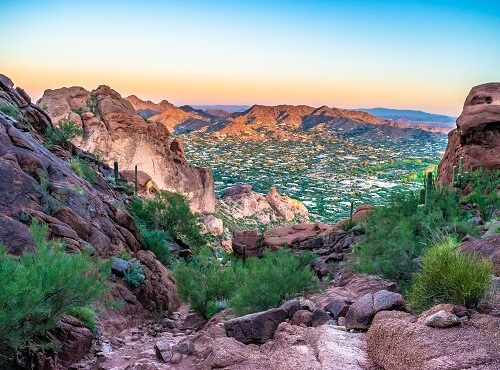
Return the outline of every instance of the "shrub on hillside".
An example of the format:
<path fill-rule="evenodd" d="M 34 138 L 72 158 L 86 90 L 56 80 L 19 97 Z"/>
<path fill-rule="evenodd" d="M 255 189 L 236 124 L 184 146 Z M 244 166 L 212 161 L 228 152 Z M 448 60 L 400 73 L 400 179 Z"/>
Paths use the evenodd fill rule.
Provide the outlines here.
<path fill-rule="evenodd" d="M 236 287 L 238 283 L 235 279 L 234 269 L 231 267 L 225 267 L 208 248 L 202 248 L 197 256 L 193 257 L 188 261 L 180 261 L 173 271 L 173 275 L 177 281 L 177 287 L 179 296 L 185 301 L 189 303 L 192 309 L 200 314 L 205 318 L 209 318 L 217 312 L 219 307 L 219 303 L 227 301 Z"/>
<path fill-rule="evenodd" d="M 461 210 L 455 193 L 447 188 L 440 191 L 435 191 L 432 200 L 432 206 L 428 212 L 418 211 L 419 198 L 413 194 L 407 195 L 396 193 L 392 195 L 387 205 L 376 207 L 368 216 L 365 223 L 366 239 L 359 245 L 355 246 L 353 253 L 354 268 L 362 272 L 379 275 L 385 278 L 398 280 L 403 286 L 408 285 L 412 276 L 418 267 L 417 260 L 428 247 L 434 242 L 448 236 L 456 236 L 463 237 L 465 233 L 475 233 L 473 225 L 466 225 L 465 221 L 472 215 L 467 211 Z"/>
<path fill-rule="evenodd" d="M 135 262 L 131 262 L 125 272 L 124 276 L 124 280 L 131 285 L 135 287 L 137 287 L 146 280 L 146 278 L 142 270 L 141 265 L 139 261 L 133 261 Z"/>
<path fill-rule="evenodd" d="M 67 119 L 63 119 L 59 121 L 58 126 L 54 126 L 47 128 L 45 135 L 47 145 L 56 145 L 65 146 L 71 141 L 84 134 L 82 128 L 75 124 L 74 122 Z"/>
<path fill-rule="evenodd" d="M 13 104 L 7 103 L 3 103 L 1 104 L 0 105 L 0 112 L 2 112 L 14 119 L 19 120 L 22 116 L 21 112 L 18 106 Z"/>
<path fill-rule="evenodd" d="M 7 255 L 5 247 L 1 248 L 0 257 L 0 362 L 14 361 L 21 353 L 25 354 L 28 352 L 32 355 L 46 347 L 51 342 L 46 335 L 48 331 L 54 328 L 63 313 L 74 313 L 84 307 L 89 307 L 103 296 L 106 290 L 105 271 L 109 271 L 109 266 L 83 253 L 68 254 L 64 252 L 65 246 L 58 241 L 46 241 L 47 226 L 33 222 L 30 229 L 37 248 L 18 256 Z"/>
<path fill-rule="evenodd" d="M 164 191 L 159 193 L 152 199 L 143 200 L 139 199 L 133 201 L 130 208 L 132 213 L 136 218 L 139 224 L 150 230 L 159 230 L 163 231 L 173 240 L 180 244 L 186 244 L 194 247 L 206 244 L 206 239 L 202 232 L 200 217 L 191 211 L 187 197 L 178 193 L 169 193 Z"/>
<path fill-rule="evenodd" d="M 476 257 L 466 255 L 456 249 L 457 242 L 451 237 L 442 241 L 429 249 L 422 258 L 421 268 L 414 278 L 412 286 L 407 298 L 409 307 L 418 311 L 422 311 L 436 304 L 443 303 L 450 303 L 470 307 L 475 307 L 480 299 L 484 297 L 488 289 L 492 273 L 492 267 L 489 261 Z"/>
<path fill-rule="evenodd" d="M 96 179 L 96 175 L 94 170 L 92 169 L 90 165 L 86 160 L 78 158 L 79 157 L 75 157 L 70 159 L 69 164 L 70 164 L 70 168 L 79 176 L 86 180 L 90 183 L 95 183 Z"/>
<path fill-rule="evenodd" d="M 226 308 L 227 304 L 239 315 L 260 311 L 275 307 L 299 294 L 319 289 L 319 281 L 310 268 L 311 258 L 310 253 L 297 256 L 285 250 L 266 253 L 263 258 L 249 258 L 244 261 L 219 261 L 208 248 L 204 248 L 199 255 L 194 257 L 188 262 L 181 262 L 175 267 L 173 272 L 178 284 L 178 292 L 182 299 L 190 303 L 192 309 L 207 318 L 212 316 L 221 309 Z"/>
<path fill-rule="evenodd" d="M 144 249 L 152 251 L 160 262 L 165 266 L 170 266 L 171 262 L 171 255 L 168 243 L 170 239 L 167 233 L 163 230 L 149 229 L 142 225 L 139 226 L 140 233 L 142 240 L 142 245 Z"/>
<path fill-rule="evenodd" d="M 262 259 L 254 258 L 247 259 L 245 264 L 241 263 L 236 267 L 237 287 L 229 302 L 229 306 L 239 315 L 261 311 L 278 306 L 284 302 L 304 293 L 317 290 L 320 286 L 319 280 L 312 271 L 310 264 L 312 262 L 310 254 L 298 256 L 283 248 L 275 252 L 267 252 Z"/>

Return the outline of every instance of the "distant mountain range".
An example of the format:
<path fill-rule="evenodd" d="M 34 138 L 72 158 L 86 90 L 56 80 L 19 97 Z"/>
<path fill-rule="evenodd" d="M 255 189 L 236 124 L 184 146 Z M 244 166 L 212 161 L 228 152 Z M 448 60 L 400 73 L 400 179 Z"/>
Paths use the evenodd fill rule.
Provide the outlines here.
<path fill-rule="evenodd" d="M 358 110 L 349 110 L 324 106 L 317 108 L 304 105 L 280 105 L 274 106 L 256 105 L 249 107 L 243 111 L 233 111 L 237 109 L 242 109 L 246 106 L 222 105 L 209 106 L 205 105 L 186 106 L 176 107 L 165 100 L 157 104 L 147 101 L 142 101 L 134 95 L 127 98 L 141 116 L 150 121 L 163 123 L 171 132 L 184 133 L 194 131 L 201 131 L 226 135 L 242 135 L 255 138 L 263 137 L 286 138 L 297 134 L 312 133 L 330 133 L 346 137 L 354 136 L 368 138 L 372 137 L 387 138 L 405 138 L 426 136 L 430 132 L 439 132 L 446 133 L 452 128 L 449 122 L 453 117 L 446 119 L 434 117 L 447 117 L 416 111 L 401 111 L 382 108 L 376 108 L 373 115 L 368 109 Z M 425 116 L 430 119 L 424 120 Z"/>

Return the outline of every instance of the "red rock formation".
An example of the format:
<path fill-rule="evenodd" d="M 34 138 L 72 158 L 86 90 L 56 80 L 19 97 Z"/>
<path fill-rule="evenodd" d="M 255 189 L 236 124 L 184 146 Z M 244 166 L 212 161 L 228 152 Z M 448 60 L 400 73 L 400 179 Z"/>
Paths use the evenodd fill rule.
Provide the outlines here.
<path fill-rule="evenodd" d="M 169 108 L 174 107 L 174 105 L 166 100 L 163 100 L 159 103 L 155 103 L 149 100 L 145 101 L 139 98 L 135 95 L 132 95 L 124 98 L 131 103 L 135 110 L 145 110 L 147 109 L 158 112 L 161 112 Z"/>
<path fill-rule="evenodd" d="M 193 167 L 188 164 L 183 154 L 180 143 L 176 141 L 169 148 L 169 130 L 160 122 L 147 122 L 136 113 L 132 104 L 108 86 L 100 86 L 91 93 L 80 87 L 61 88 L 54 90 L 47 90 L 38 104 L 47 107 L 47 112 L 56 124 L 61 118 L 68 118 L 83 127 L 84 134 L 82 139 L 75 141 L 76 145 L 87 151 L 100 153 L 106 163 L 111 165 L 116 160 L 119 164 L 120 170 L 134 170 L 135 164 L 142 171 L 147 173 L 161 189 L 186 194 L 190 199 L 193 210 L 203 212 L 215 212 L 215 198 L 212 172 L 205 168 Z"/>
<path fill-rule="evenodd" d="M 500 169 L 500 83 L 489 83 L 473 87 L 465 101 L 462 113 L 457 120 L 457 128 L 448 134 L 448 144 L 443 158 L 438 168 L 437 185 L 446 187 L 452 183 L 453 166 L 458 166 L 460 157 L 464 157 L 464 166 L 466 170 L 473 170 L 479 168 L 483 168 L 490 171 Z"/>

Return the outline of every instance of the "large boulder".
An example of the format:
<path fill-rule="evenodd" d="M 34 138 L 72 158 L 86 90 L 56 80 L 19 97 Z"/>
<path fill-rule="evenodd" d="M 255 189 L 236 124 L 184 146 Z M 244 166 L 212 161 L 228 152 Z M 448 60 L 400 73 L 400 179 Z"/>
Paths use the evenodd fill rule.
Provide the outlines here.
<path fill-rule="evenodd" d="M 378 311 L 389 310 L 398 310 L 404 308 L 404 299 L 401 294 L 384 290 L 373 293 L 370 293 L 363 296 L 352 304 L 349 308 L 345 317 L 346 321 L 346 329 L 352 329 L 365 330 L 369 328 L 373 318 Z"/>
<path fill-rule="evenodd" d="M 414 317 L 408 313 L 392 311 L 382 311 L 376 315 L 370 328 L 367 333 L 367 348 L 370 359 L 386 370 L 451 370 L 472 369 L 491 370 L 500 368 L 500 319 L 491 316 L 478 314 L 472 315 L 470 321 L 466 322 L 460 326 L 454 326 L 446 329 L 430 327 L 420 322 L 416 322 Z"/>
<path fill-rule="evenodd" d="M 228 337 L 232 337 L 241 342 L 247 344 L 251 343 L 260 344 L 264 343 L 272 338 L 279 324 L 292 318 L 295 313 L 299 310 L 300 304 L 296 301 L 292 301 L 284 304 L 281 307 L 240 317 L 227 321 L 224 325 Z"/>
<path fill-rule="evenodd" d="M 82 138 L 75 141 L 76 145 L 87 151 L 100 153 L 106 163 L 112 165 L 114 161 L 118 162 L 120 169 L 133 171 L 135 167 L 151 176 L 152 180 L 161 189 L 185 194 L 189 197 L 193 210 L 203 212 L 215 212 L 215 197 L 212 173 L 207 168 L 193 167 L 188 164 L 182 150 L 182 146 L 177 139 L 169 146 L 170 132 L 161 122 L 147 122 L 136 113 L 131 103 L 123 98 L 114 90 L 107 86 L 102 85 L 90 92 L 80 87 L 63 88 L 45 91 L 38 104 L 47 107 L 47 112 L 56 124 L 62 119 L 68 118 L 83 128 L 84 134 Z"/>
<path fill-rule="evenodd" d="M 490 171 L 500 169 L 500 126 L 500 83 L 487 83 L 473 88 L 470 92 L 465 101 L 462 113 L 457 120 L 457 128 L 448 134 L 448 145 L 438 168 L 437 184 L 440 186 L 451 185 L 452 181 L 453 166 L 458 166 L 460 157 L 464 157 L 464 165 L 466 170 L 472 170 L 480 168 Z"/>
<path fill-rule="evenodd" d="M 474 239 L 465 241 L 460 244 L 459 248 L 465 252 L 468 253 L 481 256 L 488 259 L 492 262 L 494 273 L 496 276 L 500 276 L 500 234 L 494 234 L 481 239 Z"/>

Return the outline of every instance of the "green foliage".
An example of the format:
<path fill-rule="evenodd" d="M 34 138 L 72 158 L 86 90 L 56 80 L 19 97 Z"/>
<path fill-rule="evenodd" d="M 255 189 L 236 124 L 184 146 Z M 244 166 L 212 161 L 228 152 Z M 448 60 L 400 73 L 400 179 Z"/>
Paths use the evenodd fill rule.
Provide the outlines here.
<path fill-rule="evenodd" d="M 486 222 L 490 220 L 495 209 L 500 209 L 500 198 L 499 194 L 500 190 L 500 170 L 487 172 L 482 169 L 477 170 L 468 174 L 468 180 L 467 184 L 472 188 L 472 192 L 468 195 L 460 200 L 460 203 L 464 204 L 469 203 L 475 203 L 479 209 L 480 215 L 483 221 Z"/>
<path fill-rule="evenodd" d="M 180 262 L 174 269 L 174 275 L 178 284 L 178 292 L 182 299 L 190 303 L 192 309 L 198 312 L 206 318 L 213 316 L 216 312 L 229 306 L 238 314 L 243 314 L 260 311 L 275 307 L 299 294 L 319 289 L 319 281 L 310 268 L 310 264 L 315 257 L 312 253 L 307 253 L 297 256 L 286 250 L 266 253 L 262 259 L 256 258 L 248 258 L 244 261 L 227 261 L 216 258 L 210 250 L 204 248 L 199 255 L 194 257 L 188 262 Z"/>
<path fill-rule="evenodd" d="M 460 209 L 455 193 L 447 188 L 440 191 L 433 191 L 432 209 L 427 212 L 416 212 L 420 198 L 412 194 L 407 195 L 396 193 L 392 195 L 388 204 L 382 207 L 376 207 L 373 212 L 369 214 L 366 220 L 366 238 L 362 244 L 355 246 L 353 253 L 354 268 L 362 272 L 379 275 L 386 278 L 398 280 L 402 285 L 407 285 L 418 266 L 416 260 L 433 242 L 447 236 L 463 236 L 461 228 L 457 227 L 471 215 Z"/>
<path fill-rule="evenodd" d="M 206 238 L 202 233 L 202 229 L 199 216 L 193 213 L 190 208 L 189 203 L 186 196 L 177 193 L 159 192 L 154 199 L 150 199 L 144 200 L 138 199 L 132 202 L 130 209 L 132 213 L 136 218 L 139 224 L 150 230 L 162 230 L 174 241 L 196 247 L 206 244 Z"/>
<path fill-rule="evenodd" d="M 171 264 L 171 255 L 170 250 L 168 247 L 168 242 L 170 239 L 168 235 L 165 231 L 161 230 L 153 229 L 149 229 L 142 225 L 140 225 L 139 228 L 142 241 L 143 248 L 151 251 L 155 254 L 157 258 L 163 265 L 168 266 Z"/>
<path fill-rule="evenodd" d="M 449 303 L 461 305 L 468 307 L 475 307 L 480 299 L 484 297 L 488 289 L 492 273 L 492 267 L 490 262 L 473 256 L 466 255 L 456 249 L 456 240 L 448 238 L 430 248 L 422 258 L 421 270 L 415 276 L 408 298 L 409 306 L 413 309 L 421 311 L 440 303 Z"/>
<path fill-rule="evenodd" d="M 77 175 L 83 178 L 92 184 L 96 182 L 96 176 L 95 172 L 88 162 L 86 160 L 78 158 L 79 157 L 74 157 L 69 160 L 70 167 Z"/>
<path fill-rule="evenodd" d="M 139 261 L 133 261 L 135 262 L 130 262 L 129 266 L 125 272 L 124 279 L 127 282 L 131 285 L 135 287 L 137 287 L 146 280 L 145 276 L 142 271 L 141 265 Z"/>
<path fill-rule="evenodd" d="M 238 264 L 236 271 L 238 286 L 233 295 L 229 301 L 229 306 L 238 314 L 246 314 L 261 311 L 278 306 L 284 302 L 293 298 L 302 293 L 318 289 L 320 285 L 319 281 L 310 268 L 310 256 L 302 258 L 297 257 L 287 250 L 281 249 L 276 252 L 267 252 L 262 259 L 254 258 L 250 258 L 246 260 L 246 265 Z"/>
<path fill-rule="evenodd" d="M 21 353 L 34 353 L 45 348 L 50 341 L 46 335 L 49 330 L 53 329 L 60 319 L 62 314 L 78 311 L 82 312 L 82 307 L 88 307 L 95 303 L 105 294 L 107 287 L 105 279 L 110 266 L 83 253 L 67 254 L 63 243 L 46 240 L 47 226 L 33 222 L 30 228 L 31 234 L 36 246 L 35 250 L 26 252 L 20 256 L 7 255 L 5 247 L 0 250 L 0 361 L 12 361 Z"/>
<path fill-rule="evenodd" d="M 47 145 L 56 145 L 65 146 L 71 141 L 82 135 L 83 135 L 83 129 L 74 123 L 74 122 L 67 119 L 63 119 L 59 121 L 58 126 L 54 126 L 50 127 L 46 130 L 45 136 Z"/>
<path fill-rule="evenodd" d="M 2 112 L 14 119 L 18 120 L 22 118 L 22 114 L 18 106 L 13 104 L 7 103 L 3 103 L 1 104 L 0 105 L 0 112 Z"/>
<path fill-rule="evenodd" d="M 83 114 L 85 110 L 82 108 L 74 108 L 71 110 L 75 113 L 79 114 L 79 115 Z"/>
<path fill-rule="evenodd" d="M 122 300 L 109 300 L 111 301 L 106 301 L 105 304 L 108 307 L 112 309 L 120 309 L 124 307 L 125 306 L 125 302 Z"/>
<path fill-rule="evenodd" d="M 191 258 L 189 262 L 180 261 L 173 271 L 173 275 L 177 281 L 178 293 L 181 298 L 190 304 L 191 308 L 200 314 L 205 318 L 209 318 L 217 312 L 219 307 L 218 303 L 226 301 L 231 295 L 237 284 L 234 271 L 231 267 L 224 267 L 222 264 L 208 248 L 201 248 L 198 256 Z"/>
<path fill-rule="evenodd" d="M 94 115 L 102 120 L 102 116 L 99 109 L 99 102 L 96 95 L 92 95 L 90 99 L 86 102 L 89 109 Z"/>
<path fill-rule="evenodd" d="M 94 330 L 95 328 L 96 317 L 97 317 L 96 313 L 93 307 L 89 306 L 82 306 L 80 307 L 72 307 L 68 309 L 67 313 L 83 322 L 89 329 Z"/>

